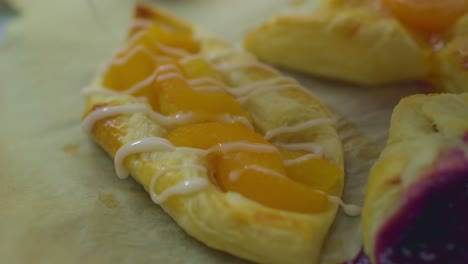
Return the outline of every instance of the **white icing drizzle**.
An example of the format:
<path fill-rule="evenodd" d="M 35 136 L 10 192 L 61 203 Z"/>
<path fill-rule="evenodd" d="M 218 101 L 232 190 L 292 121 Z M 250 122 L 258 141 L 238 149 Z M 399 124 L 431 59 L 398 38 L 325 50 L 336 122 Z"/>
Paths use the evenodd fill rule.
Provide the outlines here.
<path fill-rule="evenodd" d="M 118 65 L 125 64 L 129 59 L 133 57 L 140 52 L 145 53 L 154 60 L 157 60 L 159 57 L 155 55 L 147 48 L 141 45 L 138 45 L 128 51 L 123 57 L 115 57 L 111 60 L 109 64 L 112 65 Z M 124 49 L 119 52 L 120 53 L 125 51 L 125 49 Z"/>
<path fill-rule="evenodd" d="M 131 104 L 125 105 L 104 107 L 97 109 L 92 112 L 83 120 L 82 127 L 85 132 L 90 133 L 95 123 L 100 120 L 109 117 L 124 113 L 129 113 L 142 112 L 149 115 L 152 119 L 157 121 L 160 124 L 167 126 L 169 126 L 186 123 L 195 120 L 196 116 L 192 113 L 182 113 L 169 116 L 165 116 L 154 111 L 147 106 L 143 104 Z"/>
<path fill-rule="evenodd" d="M 218 116 L 217 120 L 220 121 L 233 124 L 234 123 L 238 122 L 249 128 L 253 130 L 254 129 L 253 126 L 247 118 L 243 116 L 238 116 L 232 115 L 225 113 L 227 114 L 222 114 Z"/>
<path fill-rule="evenodd" d="M 181 64 L 185 64 L 193 60 L 198 59 L 203 59 L 202 55 L 200 54 L 191 54 L 187 56 L 182 57 L 177 61 Z"/>
<path fill-rule="evenodd" d="M 320 190 L 315 190 L 318 192 L 326 196 L 327 196 L 329 202 L 331 202 L 337 204 L 343 208 L 343 211 L 346 215 L 354 217 L 355 216 L 359 216 L 362 210 L 360 206 L 352 204 L 347 204 L 343 202 L 341 198 L 331 195 L 329 195 L 326 193 Z"/>
<path fill-rule="evenodd" d="M 216 66 L 215 68 L 220 71 L 229 71 L 241 69 L 251 67 L 258 67 L 277 74 L 280 74 L 277 70 L 271 67 L 261 63 L 257 62 L 240 62 L 238 63 L 227 63 Z"/>
<path fill-rule="evenodd" d="M 322 153 L 322 148 L 319 144 L 311 143 L 279 143 L 275 142 L 274 144 L 278 147 L 288 150 L 293 151 L 305 151 L 310 152 L 321 155 Z"/>
<path fill-rule="evenodd" d="M 195 90 L 212 91 L 218 91 L 225 90 L 235 96 L 243 103 L 253 96 L 266 92 L 292 88 L 308 91 L 297 83 L 294 79 L 280 76 L 236 88 L 230 87 L 220 81 L 213 78 L 200 78 L 188 80 L 180 73 L 175 65 L 168 64 L 158 68 L 150 76 L 134 85 L 123 93 L 132 94 L 156 80 L 161 81 L 171 78 L 177 78 L 183 80 Z M 128 172 L 124 165 L 125 158 L 132 154 L 155 151 L 162 151 L 187 150 L 205 156 L 213 152 L 227 153 L 231 151 L 278 152 L 277 148 L 269 145 L 239 141 L 218 144 L 206 150 L 187 147 L 175 147 L 165 138 L 148 137 L 123 145 L 117 152 L 114 159 L 116 172 L 119 178 L 128 178 Z M 193 113 L 164 116 L 153 111 L 145 105 L 139 104 L 104 107 L 94 111 L 87 116 L 83 122 L 83 129 L 89 133 L 96 122 L 101 119 L 122 113 L 144 112 L 161 124 L 166 125 L 181 124 L 194 119 Z M 172 195 L 193 193 L 206 187 L 209 183 L 205 178 L 197 178 L 184 181 L 168 188 L 160 194 L 156 194 L 153 187 L 156 182 L 161 176 L 170 171 L 186 168 L 192 168 L 206 172 L 206 168 L 198 165 L 182 166 L 184 165 L 166 167 L 158 171 L 151 180 L 150 187 L 150 194 L 153 201 L 158 204 L 163 202 Z M 284 160 L 284 165 L 287 166 L 322 156 L 322 146 L 312 143 L 275 143 L 276 146 L 293 151 L 304 151 L 313 152 L 290 160 Z M 279 127 L 266 132 L 265 139 L 269 140 L 282 133 L 293 133 L 313 126 L 333 124 L 333 120 L 323 118 L 309 121 L 296 125 Z M 164 54 L 183 58 L 178 61 L 183 64 L 200 57 L 200 53 L 193 55 L 184 50 L 163 45 L 150 35 L 147 35 Z M 258 67 L 279 74 L 279 72 L 273 68 L 258 62 L 239 62 L 237 63 L 222 63 L 214 67 L 220 71 L 229 71 L 252 67 Z M 232 181 L 236 181 L 243 172 L 251 170 L 279 177 L 285 178 L 285 176 L 273 170 L 257 165 L 248 165 L 241 169 L 231 171 L 228 178 Z M 166 56 L 156 56 L 148 49 L 139 44 L 123 57 L 114 59 L 111 64 L 122 64 L 139 52 L 147 53 L 154 60 L 170 58 Z M 356 216 L 360 214 L 360 207 L 352 204 L 345 204 L 339 197 L 327 195 L 329 201 L 341 205 L 346 214 Z M 224 115 L 219 115 L 218 120 L 230 123 L 240 122 L 253 130 L 252 124 L 243 116 Z M 82 90 L 84 95 L 97 92 L 108 94 L 117 94 L 121 93 L 100 87 L 89 87 Z M 226 50 L 208 57 L 207 60 L 216 60 L 240 53 L 235 50 Z M 152 22 L 142 21 L 136 21 L 132 27 L 147 26 Z M 146 32 L 142 31 L 134 35 L 129 43 L 133 43 Z"/>
<path fill-rule="evenodd" d="M 122 146 L 115 155 L 114 160 L 115 168 L 117 176 L 122 179 L 128 177 L 128 172 L 124 165 L 125 158 L 130 155 L 144 152 L 161 151 L 166 151 L 185 150 L 193 152 L 206 157 L 209 153 L 220 152 L 225 154 L 231 151 L 239 151 L 264 152 L 274 152 L 278 150 L 272 146 L 264 144 L 244 142 L 245 141 L 238 141 L 218 144 L 206 150 L 188 147 L 175 147 L 171 142 L 166 139 L 158 137 L 145 137 L 128 143 Z"/>
<path fill-rule="evenodd" d="M 218 86 L 215 86 L 207 85 L 205 86 L 191 86 L 191 88 L 195 91 L 215 92 L 222 92 L 226 91 L 222 88 Z"/>
<path fill-rule="evenodd" d="M 279 82 L 285 82 L 294 84 L 298 84 L 297 83 L 294 79 L 287 77 L 280 76 L 278 77 L 272 78 L 261 81 L 254 82 L 254 83 L 236 88 L 234 88 L 229 92 L 232 94 L 238 96 L 242 96 L 247 94 L 253 91 L 254 89 L 264 87 L 270 86 L 274 85 Z"/>
<path fill-rule="evenodd" d="M 192 86 L 206 85 L 215 86 L 221 87 L 226 89 L 230 88 L 227 85 L 220 81 L 216 79 L 207 77 L 203 77 L 199 78 L 193 79 L 188 80 L 188 83 Z"/>
<path fill-rule="evenodd" d="M 322 158 L 322 156 L 321 154 L 309 153 L 310 154 L 306 154 L 297 158 L 288 160 L 284 160 L 283 162 L 285 166 L 290 166 L 296 164 L 301 163 L 307 160 L 317 158 Z"/>
<path fill-rule="evenodd" d="M 202 178 L 197 178 L 189 180 L 186 180 L 168 188 L 159 194 L 154 191 L 154 186 L 157 180 L 163 175 L 168 172 L 172 170 L 178 170 L 186 168 L 194 169 L 199 170 L 206 173 L 206 168 L 202 166 L 198 165 L 181 165 L 177 166 L 171 166 L 160 169 L 156 173 L 152 178 L 150 184 L 150 195 L 152 200 L 157 204 L 161 203 L 171 196 L 181 194 L 188 194 L 196 192 L 201 190 L 207 187 L 209 183 L 206 179 Z"/>
<path fill-rule="evenodd" d="M 179 79 L 185 82 L 186 82 L 186 80 L 182 74 L 178 72 L 170 72 L 168 73 L 163 74 L 159 76 L 158 76 L 156 80 L 159 81 L 164 81 L 168 79 L 175 78 Z"/>
<path fill-rule="evenodd" d="M 278 85 L 267 87 L 260 87 L 256 89 L 252 92 L 244 96 L 239 97 L 238 100 L 239 102 L 244 103 L 251 98 L 256 95 L 262 94 L 263 93 L 281 90 L 288 89 L 296 89 L 303 90 L 305 89 L 298 85 L 284 84 L 280 84 L 282 85 Z"/>
<path fill-rule="evenodd" d="M 277 177 L 283 178 L 287 178 L 285 176 L 281 174 L 274 170 L 270 169 L 257 165 L 246 165 L 244 168 L 236 170 L 231 171 L 228 177 L 232 181 L 236 181 L 240 176 L 240 175 L 246 171 L 253 170 L 259 172 Z"/>
<path fill-rule="evenodd" d="M 339 205 L 343 208 L 344 213 L 349 216 L 359 216 L 361 212 L 361 207 L 353 204 L 345 204 L 340 198 L 335 196 L 327 195 L 329 201 L 335 203 Z"/>
<path fill-rule="evenodd" d="M 264 137 L 266 140 L 270 140 L 275 137 L 281 134 L 288 133 L 292 133 L 304 130 L 305 129 L 317 126 L 328 125 L 336 124 L 335 123 L 335 121 L 331 119 L 325 118 L 319 118 L 321 119 L 310 120 L 305 122 L 290 126 L 283 126 L 276 128 L 267 131 Z"/>
<path fill-rule="evenodd" d="M 139 82 L 134 85 L 128 89 L 123 92 L 127 94 L 132 94 L 149 85 L 157 78 L 158 81 L 163 81 L 158 78 L 163 76 L 169 73 L 162 73 L 166 71 L 174 70 L 178 71 L 178 69 L 175 65 L 169 64 L 164 64 L 166 65 L 162 65 L 155 70 L 151 75 Z M 174 74 L 173 75 L 169 77 L 174 77 L 179 78 L 185 80 L 183 76 L 180 73 L 176 72 L 169 72 Z M 165 78 L 170 78 L 166 76 Z"/>
<path fill-rule="evenodd" d="M 182 49 L 171 47 L 163 44 L 158 41 L 150 34 L 148 34 L 144 31 L 140 31 L 135 34 L 129 41 L 128 47 L 129 46 L 130 46 L 134 43 L 142 36 L 146 34 L 151 40 L 163 53 L 177 57 L 182 57 L 190 55 L 190 53 Z"/>
<path fill-rule="evenodd" d="M 163 52 L 167 54 L 179 57 L 183 57 L 188 55 L 190 53 L 182 49 L 176 48 L 169 46 L 163 44 L 154 40 L 159 49 Z"/>
<path fill-rule="evenodd" d="M 124 145 L 119 149 L 115 155 L 114 159 L 114 163 L 117 176 L 122 179 L 127 178 L 129 173 L 124 164 L 124 159 L 130 155 L 145 152 L 149 152 L 158 150 L 161 151 L 172 151 L 176 148 L 167 140 L 163 138 L 153 137 L 145 137 L 147 138 L 142 138 L 136 141 L 130 142 Z"/>
<path fill-rule="evenodd" d="M 173 64 L 163 64 L 165 65 L 161 65 L 155 70 L 155 74 L 159 74 L 163 72 L 164 71 L 168 71 L 172 70 L 178 72 L 179 70 L 179 68 Z"/>
<path fill-rule="evenodd" d="M 243 141 L 233 141 L 235 142 L 231 142 L 218 144 L 208 149 L 204 155 L 208 155 L 209 153 L 216 152 L 221 152 L 225 154 L 231 151 L 239 151 L 262 152 L 277 152 L 278 150 L 273 146 L 264 144 L 256 143 L 251 143 Z"/>

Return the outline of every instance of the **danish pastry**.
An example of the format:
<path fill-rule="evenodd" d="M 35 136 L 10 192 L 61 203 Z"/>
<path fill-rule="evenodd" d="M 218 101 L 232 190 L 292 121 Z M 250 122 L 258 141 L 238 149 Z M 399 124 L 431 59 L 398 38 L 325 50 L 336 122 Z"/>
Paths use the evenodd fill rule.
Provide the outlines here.
<path fill-rule="evenodd" d="M 463 94 L 415 95 L 402 100 L 393 112 L 388 142 L 386 147 L 373 167 L 370 174 L 362 217 L 365 252 L 374 263 L 468 263 L 468 214 L 466 208 L 468 200 L 468 93 Z"/>
<path fill-rule="evenodd" d="M 283 76 L 272 68 L 258 62 L 250 55 L 233 49 L 228 45 L 163 11 L 144 4 L 137 4 L 134 20 L 125 47 L 118 52 L 94 82 L 83 90 L 87 104 L 83 119 L 83 127 L 98 144 L 114 159 L 117 177 L 124 178 L 130 175 L 144 187 L 153 201 L 161 206 L 187 233 L 209 246 L 253 261 L 271 263 L 318 263 L 327 233 L 335 217 L 343 187 L 343 149 L 335 127 L 332 113 L 314 96 L 293 79 Z M 359 208 L 347 205 L 348 214 L 359 214 Z"/>
<path fill-rule="evenodd" d="M 250 32 L 245 39 L 245 48 L 259 58 L 269 63 L 328 78 L 341 80 L 363 85 L 380 85 L 390 83 L 415 80 L 429 82 L 441 89 L 452 92 L 468 91 L 467 83 L 468 79 L 467 65 L 468 43 L 467 33 L 468 29 L 468 2 L 463 0 L 437 0 L 429 1 L 407 0 L 322 0 L 314 13 L 284 15 L 273 18 Z"/>

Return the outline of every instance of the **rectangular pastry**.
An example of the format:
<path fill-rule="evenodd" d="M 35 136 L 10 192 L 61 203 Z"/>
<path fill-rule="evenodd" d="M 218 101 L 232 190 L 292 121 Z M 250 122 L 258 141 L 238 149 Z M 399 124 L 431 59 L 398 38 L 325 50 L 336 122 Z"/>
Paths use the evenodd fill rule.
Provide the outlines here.
<path fill-rule="evenodd" d="M 336 215 L 344 183 L 343 149 L 335 127 L 332 113 L 313 95 L 296 81 L 259 62 L 249 54 L 240 51 L 165 12 L 143 4 L 137 4 L 135 16 L 126 45 L 114 57 L 91 85 L 84 90 L 87 105 L 83 118 L 83 127 L 98 144 L 114 159 L 117 176 L 124 178 L 130 175 L 144 187 L 154 202 L 158 204 L 189 234 L 209 246 L 252 261 L 268 263 L 318 263 L 322 255 L 322 247 Z M 350 214 L 359 214 L 359 207 L 345 207 Z"/>

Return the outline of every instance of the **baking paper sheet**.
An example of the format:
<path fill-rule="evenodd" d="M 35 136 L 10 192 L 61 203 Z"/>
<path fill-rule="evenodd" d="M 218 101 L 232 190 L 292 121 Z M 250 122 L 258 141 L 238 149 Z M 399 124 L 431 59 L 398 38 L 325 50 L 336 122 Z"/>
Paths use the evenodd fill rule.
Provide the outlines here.
<path fill-rule="evenodd" d="M 0 189 L 0 263 L 243 263 L 244 261 L 207 247 L 186 235 L 159 207 L 151 202 L 147 193 L 131 179 L 122 181 L 115 176 L 112 160 L 82 133 L 79 122 L 85 102 L 78 93 L 93 77 L 95 72 L 122 42 L 131 16 L 133 2 L 129 0 L 17 0 L 12 2 L 20 15 L 10 24 L 0 45 L 0 164 L 1 168 Z M 340 133 L 344 141 L 346 154 L 346 190 L 344 196 L 346 202 L 362 205 L 366 178 L 370 167 L 385 143 L 391 110 L 403 96 L 416 92 L 416 88 L 409 86 L 393 86 L 378 88 L 365 88 L 294 74 L 337 113 Z M 166 0 L 155 3 L 233 43 L 239 43 L 247 29 L 272 15 L 292 9 L 291 3 L 302 1 L 272 0 Z M 350 254 L 359 250 L 359 218 L 344 222 L 336 221 L 332 238 L 348 242 L 343 247 Z"/>

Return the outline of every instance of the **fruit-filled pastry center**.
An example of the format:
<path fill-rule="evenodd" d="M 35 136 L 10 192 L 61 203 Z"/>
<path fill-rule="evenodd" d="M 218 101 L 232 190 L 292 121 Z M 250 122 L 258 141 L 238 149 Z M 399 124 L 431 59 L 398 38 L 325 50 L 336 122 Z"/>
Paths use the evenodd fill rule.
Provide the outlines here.
<path fill-rule="evenodd" d="M 143 109 L 160 119 L 168 128 L 168 133 L 153 150 L 163 149 L 168 146 L 173 149 L 179 148 L 192 151 L 201 155 L 208 161 L 207 171 L 211 174 L 210 181 L 225 192 L 236 192 L 249 199 L 272 208 L 301 213 L 318 213 L 326 211 L 330 201 L 336 201 L 341 192 L 340 188 L 344 173 L 342 169 L 324 157 L 320 145 L 308 142 L 278 142 L 274 140 L 281 134 L 289 134 L 315 126 L 330 125 L 334 121 L 327 119 L 310 120 L 294 126 L 284 126 L 269 130 L 263 136 L 256 128 L 255 119 L 243 105 L 251 96 L 261 96 L 260 91 L 288 89 L 295 89 L 289 78 L 277 76 L 260 80 L 255 83 L 239 87 L 228 86 L 218 68 L 201 56 L 197 56 L 200 48 L 198 43 L 189 32 L 172 31 L 157 24 L 152 25 L 133 32 L 126 48 L 117 53 L 105 70 L 100 85 L 110 91 L 127 94 L 140 99 L 141 104 L 114 107 L 114 112 Z M 144 145 L 146 141 L 141 141 L 119 148 L 117 155 L 121 160 L 137 145 Z"/>

